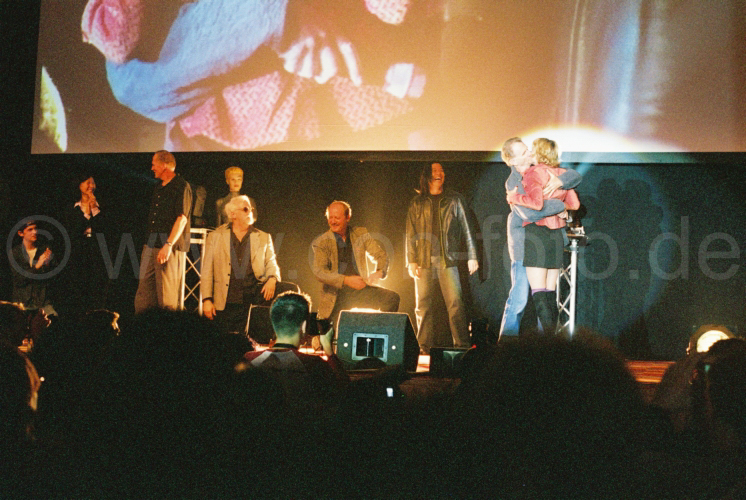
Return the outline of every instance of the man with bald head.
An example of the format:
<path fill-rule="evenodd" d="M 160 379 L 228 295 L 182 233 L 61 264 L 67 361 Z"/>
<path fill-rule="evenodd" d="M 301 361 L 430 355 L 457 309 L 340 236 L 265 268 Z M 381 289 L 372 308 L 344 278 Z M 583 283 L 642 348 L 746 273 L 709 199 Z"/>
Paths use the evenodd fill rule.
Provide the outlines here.
<path fill-rule="evenodd" d="M 318 309 L 318 318 L 323 319 L 329 318 L 335 326 L 340 311 L 353 308 L 369 308 L 387 312 L 398 312 L 400 297 L 396 292 L 377 286 L 378 282 L 386 277 L 389 261 L 386 251 L 370 234 L 365 227 L 349 227 L 352 211 L 350 205 L 343 201 L 334 201 L 327 207 L 326 216 L 330 230 L 317 237 L 312 244 L 314 258 L 312 267 L 314 275 L 322 284 L 322 291 Z M 375 262 L 375 270 L 369 274 L 368 266 L 369 258 Z"/>
<path fill-rule="evenodd" d="M 164 150 L 155 153 L 152 160 L 151 169 L 158 182 L 152 196 L 148 218 L 146 222 L 146 242 L 141 255 L 138 289 L 135 298 L 135 313 L 140 313 L 152 307 L 175 309 L 180 308 L 180 296 L 186 252 L 190 244 L 190 224 L 193 201 L 191 186 L 183 177 L 175 173 L 176 161 L 173 154 Z"/>

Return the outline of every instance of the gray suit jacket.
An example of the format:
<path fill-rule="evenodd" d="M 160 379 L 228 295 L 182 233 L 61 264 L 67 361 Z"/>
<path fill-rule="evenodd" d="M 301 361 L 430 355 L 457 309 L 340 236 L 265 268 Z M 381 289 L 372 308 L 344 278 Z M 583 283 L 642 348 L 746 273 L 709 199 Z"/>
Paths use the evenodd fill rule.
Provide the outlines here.
<path fill-rule="evenodd" d="M 231 234 L 231 227 L 227 224 L 219 227 L 207 235 L 201 270 L 201 289 L 203 298 L 211 298 L 217 311 L 224 310 L 226 302 L 232 269 L 230 254 L 231 250 L 230 238 Z M 276 261 L 276 257 L 271 236 L 267 233 L 252 227 L 249 233 L 251 257 L 251 267 L 257 279 L 262 283 L 273 276 L 279 281 L 281 281 L 280 271 Z"/>
<path fill-rule="evenodd" d="M 343 287 L 345 275 L 338 273 L 338 257 L 336 240 L 333 232 L 329 230 L 316 238 L 312 244 L 314 258 L 312 269 L 317 279 L 322 282 L 322 291 L 318 309 L 318 318 L 328 318 L 333 310 L 339 290 Z M 357 268 L 363 278 L 367 279 L 369 275 L 366 254 L 370 256 L 376 263 L 376 271 L 382 270 L 384 279 L 388 268 L 388 257 L 386 252 L 364 227 L 350 227 L 350 238 L 352 245 L 353 253 Z"/>

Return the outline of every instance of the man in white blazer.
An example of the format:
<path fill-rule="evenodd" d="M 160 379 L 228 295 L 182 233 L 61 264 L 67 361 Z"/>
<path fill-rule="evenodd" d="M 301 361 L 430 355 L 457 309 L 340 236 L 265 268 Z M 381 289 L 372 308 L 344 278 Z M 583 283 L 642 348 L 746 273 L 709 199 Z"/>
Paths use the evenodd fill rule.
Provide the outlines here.
<path fill-rule="evenodd" d="M 207 318 L 217 320 L 220 328 L 229 332 L 241 332 L 245 331 L 250 305 L 268 305 L 277 293 L 288 288 L 277 284 L 281 281 L 280 270 L 277 263 L 271 235 L 254 227 L 256 210 L 247 196 L 241 195 L 232 199 L 225 207 L 231 221 L 220 226 L 208 234 L 202 263 L 201 282 L 203 301 L 203 313 Z M 295 285 L 287 283 L 291 289 L 298 289 Z"/>

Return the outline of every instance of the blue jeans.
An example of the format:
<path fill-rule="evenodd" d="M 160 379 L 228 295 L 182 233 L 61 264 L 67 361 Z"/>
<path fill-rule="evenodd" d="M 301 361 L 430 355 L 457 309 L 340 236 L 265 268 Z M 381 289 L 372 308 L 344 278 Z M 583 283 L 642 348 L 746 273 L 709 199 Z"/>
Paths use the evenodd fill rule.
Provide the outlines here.
<path fill-rule="evenodd" d="M 511 287 L 508 298 L 505 305 L 500 330 L 500 339 L 504 336 L 515 336 L 519 335 L 521 319 L 528 300 L 530 289 L 526 271 L 522 261 L 511 261 L 511 268 L 510 272 L 511 280 Z"/>

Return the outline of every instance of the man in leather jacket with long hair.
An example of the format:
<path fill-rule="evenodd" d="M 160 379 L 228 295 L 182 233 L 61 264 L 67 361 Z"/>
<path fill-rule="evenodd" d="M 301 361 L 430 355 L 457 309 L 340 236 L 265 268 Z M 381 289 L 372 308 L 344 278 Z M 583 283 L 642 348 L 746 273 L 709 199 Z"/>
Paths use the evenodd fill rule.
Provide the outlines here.
<path fill-rule="evenodd" d="M 467 219 L 464 199 L 459 193 L 444 189 L 445 173 L 440 163 L 425 166 L 420 177 L 420 187 L 409 206 L 406 223 L 406 247 L 408 272 L 415 280 L 418 339 L 421 349 L 427 354 L 433 345 L 433 312 L 432 307 L 433 295 L 438 284 L 448 312 L 450 329 L 454 347 L 469 347 L 468 319 L 463 301 L 458 265 L 458 261 L 466 256 L 470 275 L 477 271 L 478 267 L 475 239 Z M 466 254 L 461 250 L 465 244 Z"/>

